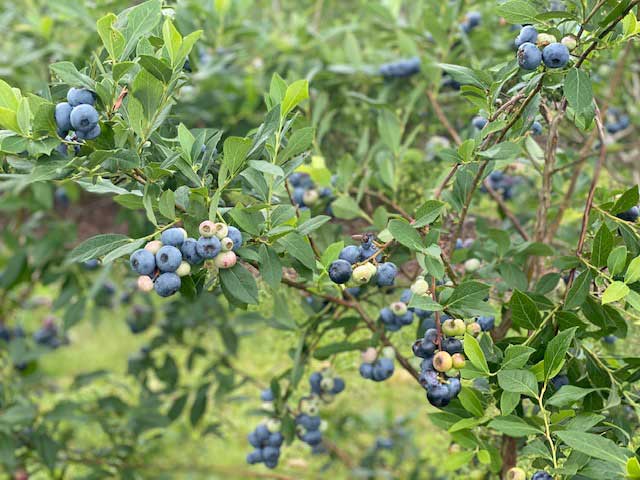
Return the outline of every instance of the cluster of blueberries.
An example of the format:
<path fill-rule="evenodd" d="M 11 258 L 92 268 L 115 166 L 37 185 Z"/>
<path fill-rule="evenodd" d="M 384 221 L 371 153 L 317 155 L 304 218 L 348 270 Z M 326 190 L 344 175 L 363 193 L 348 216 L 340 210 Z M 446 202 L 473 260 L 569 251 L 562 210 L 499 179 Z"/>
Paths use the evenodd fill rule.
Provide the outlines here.
<path fill-rule="evenodd" d="M 300 404 L 300 412 L 295 419 L 297 436 L 300 440 L 308 445 L 312 448 L 312 453 L 322 453 L 324 450 L 322 444 L 321 419 L 318 414 L 318 401 L 320 400 L 326 403 L 331 402 L 336 395 L 342 392 L 345 388 L 345 382 L 341 377 L 332 375 L 328 370 L 314 372 L 310 375 L 309 380 L 311 395 L 303 399 Z"/>
<path fill-rule="evenodd" d="M 171 228 L 164 231 L 161 235 L 161 239 L 149 242 L 145 247 L 134 252 L 130 258 L 130 265 L 133 270 L 140 275 L 137 282 L 138 288 L 143 291 L 148 292 L 155 288 L 156 293 L 162 297 L 167 297 L 176 293 L 181 288 L 181 277 L 189 275 L 191 271 L 191 266 L 200 265 L 206 260 L 213 260 L 215 266 L 221 269 L 233 268 L 237 261 L 235 250 L 241 247 L 243 241 L 241 232 L 237 228 L 221 223 L 215 223 L 207 220 L 202 222 L 199 227 L 200 239 L 188 238 L 187 232 L 182 228 Z"/>
<path fill-rule="evenodd" d="M 379 319 L 383 324 L 387 330 L 392 332 L 400 330 L 404 326 L 412 325 L 414 314 L 420 319 L 424 320 L 432 316 L 432 312 L 418 308 L 408 306 L 413 294 L 422 295 L 426 295 L 429 291 L 427 281 L 421 276 L 412 286 L 410 289 L 403 290 L 399 301 L 393 302 L 390 306 L 382 308 L 379 315 Z"/>
<path fill-rule="evenodd" d="M 54 317 L 48 316 L 43 320 L 41 328 L 34 332 L 33 337 L 34 341 L 39 345 L 45 346 L 52 349 L 56 349 L 61 346 L 69 343 L 68 338 L 61 333 L 56 325 Z"/>
<path fill-rule="evenodd" d="M 374 348 L 370 347 L 362 353 L 362 362 L 359 368 L 360 374 L 363 378 L 377 382 L 385 381 L 393 375 L 394 371 L 394 364 L 393 359 L 385 356 L 378 358 L 378 354 Z"/>
<path fill-rule="evenodd" d="M 327 371 L 323 372 L 318 371 L 311 374 L 309 378 L 311 393 L 319 397 L 324 401 L 331 401 L 334 395 L 341 393 L 345 388 L 345 382 L 341 377 L 328 375 Z"/>
<path fill-rule="evenodd" d="M 420 72 L 420 68 L 421 62 L 418 56 L 406 59 L 402 59 L 397 61 L 384 64 L 379 67 L 379 72 L 385 79 L 400 78 L 404 78 L 412 76 Z"/>
<path fill-rule="evenodd" d="M 362 285 L 367 283 L 373 279 L 377 286 L 381 287 L 392 286 L 398 273 L 397 266 L 391 262 L 378 263 L 382 260 L 382 254 L 375 243 L 373 235 L 365 234 L 363 238 L 361 246 L 351 245 L 347 246 L 340 252 L 338 260 L 331 263 L 328 270 L 329 276 L 332 281 L 337 284 L 345 284 L 351 280 L 356 285 Z"/>
<path fill-rule="evenodd" d="M 100 135 L 101 131 L 99 123 L 99 114 L 94 106 L 96 99 L 95 93 L 89 90 L 81 88 L 70 88 L 67 94 L 67 102 L 61 102 L 56 105 L 54 114 L 58 136 L 71 140 L 91 140 L 96 138 Z M 58 150 L 66 155 L 66 146 L 62 143 Z M 68 136 L 70 131 L 75 132 L 75 135 Z"/>
<path fill-rule="evenodd" d="M 328 187 L 318 189 L 316 185 L 311 178 L 309 174 L 302 172 L 295 172 L 289 176 L 289 183 L 293 189 L 292 195 L 293 203 L 301 209 L 310 208 L 318 204 L 323 199 L 327 199 L 331 200 L 333 193 L 332 189 Z M 331 215 L 330 205 L 327 205 L 327 212 Z"/>
<path fill-rule="evenodd" d="M 258 425 L 248 436 L 248 440 L 250 444 L 255 449 L 247 455 L 246 460 L 248 464 L 253 464 L 264 463 L 265 466 L 271 469 L 276 468 L 281 453 L 280 448 L 284 441 L 284 437 L 278 429 L 279 424 L 276 421 L 270 430 L 269 425 L 263 423 Z"/>
<path fill-rule="evenodd" d="M 575 37 L 570 35 L 563 38 L 559 43 L 553 35 L 547 34 L 538 34 L 536 28 L 531 25 L 527 25 L 521 28 L 519 35 L 515 38 L 515 45 L 518 49 L 517 54 L 518 65 L 525 70 L 535 70 L 543 63 L 547 68 L 556 69 L 565 67 L 570 62 L 570 51 L 576 47 L 577 42 Z"/>
<path fill-rule="evenodd" d="M 504 200 L 510 200 L 513 196 L 513 189 L 522 181 L 520 177 L 506 174 L 499 170 L 494 170 L 488 177 L 488 182 L 490 187 L 495 191 L 501 194 Z"/>
<path fill-rule="evenodd" d="M 630 119 L 628 115 L 616 108 L 609 108 L 607 111 L 607 120 L 605 125 L 607 130 L 610 134 L 614 134 L 624 130 L 630 126 Z"/>

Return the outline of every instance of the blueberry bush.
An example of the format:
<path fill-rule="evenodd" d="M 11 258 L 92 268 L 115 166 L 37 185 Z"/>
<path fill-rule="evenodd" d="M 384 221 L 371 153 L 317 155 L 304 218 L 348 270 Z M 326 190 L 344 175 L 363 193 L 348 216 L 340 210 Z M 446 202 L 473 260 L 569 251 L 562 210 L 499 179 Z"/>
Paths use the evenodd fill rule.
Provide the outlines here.
<path fill-rule="evenodd" d="M 51 2 L 38 0 L 4 7 L 0 54 L 0 287 L 0 468 L 5 479 L 173 478 L 454 478 L 528 480 L 640 478 L 640 343 L 633 339 L 640 316 L 640 170 L 637 166 L 639 0 L 372 1 L 368 2 L 223 0 Z"/>

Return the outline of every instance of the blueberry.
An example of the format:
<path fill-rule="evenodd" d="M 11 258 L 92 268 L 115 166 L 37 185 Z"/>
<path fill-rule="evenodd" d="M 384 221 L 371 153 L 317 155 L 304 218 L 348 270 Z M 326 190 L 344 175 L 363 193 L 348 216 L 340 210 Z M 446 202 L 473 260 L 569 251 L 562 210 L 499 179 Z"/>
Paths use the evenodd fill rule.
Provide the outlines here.
<path fill-rule="evenodd" d="M 259 424 L 254 430 L 257 441 L 263 444 L 269 439 L 270 433 L 266 425 L 262 424 Z"/>
<path fill-rule="evenodd" d="M 335 395 L 341 393 L 345 388 L 345 382 L 342 378 L 338 377 L 334 377 L 334 383 L 333 387 L 330 392 L 331 393 Z"/>
<path fill-rule="evenodd" d="M 391 262 L 387 262 L 379 265 L 377 271 L 376 278 L 376 282 L 379 287 L 390 286 L 394 284 L 398 271 L 396 265 Z"/>
<path fill-rule="evenodd" d="M 383 324 L 388 325 L 392 324 L 394 321 L 395 316 L 389 307 L 384 307 L 380 312 L 379 319 Z"/>
<path fill-rule="evenodd" d="M 271 402 L 274 400 L 274 396 L 272 390 L 268 388 L 263 390 L 262 391 L 260 395 L 261 400 L 265 402 Z"/>
<path fill-rule="evenodd" d="M 402 293 L 400 299 L 400 301 L 406 304 L 409 304 L 410 301 L 412 296 L 412 293 L 410 289 L 404 289 Z"/>
<path fill-rule="evenodd" d="M 70 115 L 70 123 L 75 131 L 89 132 L 95 128 L 98 123 L 99 115 L 95 108 L 90 105 L 82 104 L 73 108 Z"/>
<path fill-rule="evenodd" d="M 370 363 L 362 363 L 359 368 L 359 372 L 362 377 L 366 379 L 372 379 L 373 375 L 373 365 Z"/>
<path fill-rule="evenodd" d="M 608 344 L 613 344 L 617 341 L 617 337 L 614 335 L 608 335 L 602 338 L 603 341 Z"/>
<path fill-rule="evenodd" d="M 551 379 L 551 382 L 555 389 L 558 390 L 564 386 L 569 385 L 569 380 L 567 376 L 568 375 L 557 375 Z"/>
<path fill-rule="evenodd" d="M 309 445 L 314 446 L 320 444 L 322 440 L 322 436 L 321 432 L 317 430 L 312 430 L 314 431 L 308 431 L 304 434 L 303 434 L 301 438 L 303 442 L 307 443 Z"/>
<path fill-rule="evenodd" d="M 277 467 L 278 463 L 278 459 L 274 459 L 276 460 L 265 460 L 264 463 L 265 466 L 270 469 L 274 469 Z"/>
<path fill-rule="evenodd" d="M 162 273 L 158 277 L 154 283 L 154 288 L 157 294 L 162 297 L 168 297 L 176 293 L 180 288 L 181 284 L 181 280 L 179 276 L 174 273 Z"/>
<path fill-rule="evenodd" d="M 355 264 L 360 260 L 361 252 L 361 248 L 357 246 L 353 245 L 349 245 L 341 250 L 339 255 L 339 259 L 345 260 L 351 264 Z"/>
<path fill-rule="evenodd" d="M 221 249 L 221 245 L 220 240 L 216 237 L 200 237 L 197 242 L 196 249 L 197 254 L 201 257 L 205 259 L 211 259 L 217 256 Z"/>
<path fill-rule="evenodd" d="M 84 262 L 83 263 L 83 267 L 87 270 L 93 270 L 98 268 L 100 264 L 100 262 L 96 259 L 91 259 Z"/>
<path fill-rule="evenodd" d="M 419 381 L 423 388 L 428 389 L 434 388 L 439 385 L 438 376 L 437 372 L 430 370 L 426 370 L 421 372 L 419 377 Z"/>
<path fill-rule="evenodd" d="M 171 228 L 164 231 L 161 235 L 161 241 L 164 245 L 168 245 L 180 248 L 179 247 L 183 244 L 185 240 L 185 236 L 183 228 Z"/>
<path fill-rule="evenodd" d="M 553 480 L 553 478 L 551 475 L 544 471 L 537 471 L 531 478 L 531 480 Z"/>
<path fill-rule="evenodd" d="M 362 288 L 360 287 L 350 287 L 345 290 L 347 293 L 355 298 L 357 298 L 361 295 L 362 291 Z"/>
<path fill-rule="evenodd" d="M 456 353 L 463 353 L 463 345 L 461 341 L 453 337 L 449 337 L 442 340 L 442 349 L 452 355 Z"/>
<path fill-rule="evenodd" d="M 445 407 L 449 404 L 451 399 L 449 390 L 447 386 L 443 384 L 438 385 L 433 387 L 427 391 L 427 398 L 430 403 L 437 408 L 441 408 Z"/>
<path fill-rule="evenodd" d="M 481 12 L 473 11 L 472 12 L 468 12 L 465 16 L 465 20 L 467 25 L 472 29 L 480 25 L 482 18 Z"/>
<path fill-rule="evenodd" d="M 242 234 L 241 234 L 240 230 L 235 227 L 231 226 L 228 226 L 228 230 L 227 237 L 231 239 L 233 242 L 233 246 L 234 250 L 238 249 L 242 246 L 243 242 Z"/>
<path fill-rule="evenodd" d="M 246 462 L 249 464 L 255 464 L 263 462 L 262 451 L 258 449 L 253 451 L 248 454 L 246 458 Z"/>
<path fill-rule="evenodd" d="M 477 129 L 477 130 L 481 130 L 487 125 L 488 121 L 485 117 L 479 115 L 474 117 L 473 116 L 472 123 L 473 127 Z"/>
<path fill-rule="evenodd" d="M 393 360 L 389 358 L 384 357 L 380 359 L 379 358 L 378 364 L 384 375 L 385 379 L 390 377 L 393 374 L 394 370 L 394 365 Z"/>
<path fill-rule="evenodd" d="M 293 172 L 289 177 L 289 183 L 295 188 L 302 186 L 303 180 L 303 178 L 308 177 L 308 174 L 299 172 Z"/>
<path fill-rule="evenodd" d="M 271 460 L 269 461 L 277 460 L 280 454 L 280 450 L 276 447 L 266 446 L 262 451 L 262 455 L 266 462 L 267 461 Z"/>
<path fill-rule="evenodd" d="M 192 265 L 196 265 L 201 264 L 203 260 L 201 256 L 197 252 L 197 241 L 192 238 L 187 238 L 182 244 L 180 248 L 183 258 L 187 262 Z"/>
<path fill-rule="evenodd" d="M 57 128 L 57 132 L 60 137 L 65 137 L 71 128 L 70 118 L 72 107 L 69 103 L 65 102 L 57 104 L 55 108 L 55 120 Z"/>
<path fill-rule="evenodd" d="M 570 59 L 570 53 L 567 47 L 560 43 L 551 43 L 544 48 L 542 54 L 542 59 L 545 65 L 549 68 L 561 68 L 567 65 Z"/>
<path fill-rule="evenodd" d="M 408 311 L 404 314 L 400 316 L 396 316 L 396 320 L 401 326 L 405 326 L 410 325 L 413 321 L 413 312 Z"/>
<path fill-rule="evenodd" d="M 525 70 L 533 70 L 537 69 L 540 65 L 542 61 L 543 55 L 535 44 L 531 43 L 524 43 L 518 48 L 517 57 L 519 66 Z"/>
<path fill-rule="evenodd" d="M 365 261 L 376 256 L 376 261 L 380 261 L 382 258 L 381 254 L 376 255 L 379 251 L 372 242 L 368 243 L 364 243 L 361 248 L 360 261 Z"/>
<path fill-rule="evenodd" d="M 640 215 L 640 209 L 638 206 L 634 206 L 628 210 L 617 214 L 616 216 L 622 220 L 629 222 L 636 222 L 638 218 Z"/>
<path fill-rule="evenodd" d="M 407 78 L 420 72 L 420 57 L 413 57 L 408 59 L 404 59 L 394 62 L 381 65 L 378 72 L 384 77 L 388 79 L 393 78 Z"/>
<path fill-rule="evenodd" d="M 98 124 L 90 130 L 85 132 L 80 130 L 76 131 L 78 140 L 92 140 L 100 136 L 101 132 L 101 128 L 99 124 Z"/>
<path fill-rule="evenodd" d="M 418 339 L 412 344 L 412 349 L 414 356 L 421 358 L 426 358 L 432 355 L 436 348 L 435 343 L 431 342 L 426 342 L 422 339 Z"/>
<path fill-rule="evenodd" d="M 535 44 L 537 40 L 538 34 L 537 30 L 532 25 L 528 25 L 521 28 L 519 35 L 515 38 L 515 46 L 520 47 L 524 43 L 530 43 Z"/>
<path fill-rule="evenodd" d="M 461 383 L 459 378 L 450 378 L 447 387 L 449 391 L 449 395 L 451 398 L 455 398 L 460 393 L 461 389 Z"/>
<path fill-rule="evenodd" d="M 542 134 L 543 132 L 543 128 L 540 122 L 538 121 L 534 121 L 531 127 L 531 131 L 533 135 L 537 136 Z"/>
<path fill-rule="evenodd" d="M 321 384 L 323 376 L 320 372 L 314 372 L 310 375 L 309 380 L 309 382 L 312 393 L 316 393 L 314 394 L 320 395 L 322 392 Z"/>
<path fill-rule="evenodd" d="M 388 450 L 393 448 L 393 440 L 391 439 L 379 438 L 376 439 L 375 447 L 378 449 L 384 449 Z"/>
<path fill-rule="evenodd" d="M 133 253 L 130 257 L 130 265 L 133 270 L 140 275 L 146 275 L 150 276 L 154 273 L 156 266 L 156 261 L 155 257 L 152 253 L 148 251 L 143 249 L 139 249 Z"/>
<path fill-rule="evenodd" d="M 95 93 L 89 90 L 82 88 L 70 88 L 67 94 L 67 100 L 69 104 L 73 107 L 84 104 L 93 106 L 95 103 Z"/>
<path fill-rule="evenodd" d="M 305 190 L 304 189 L 300 187 L 296 187 L 293 191 L 292 196 L 293 201 L 296 205 L 301 206 L 305 205 L 304 204 L 304 200 L 303 202 Z"/>
<path fill-rule="evenodd" d="M 351 264 L 345 260 L 339 259 L 331 263 L 328 270 L 329 276 L 332 281 L 337 284 L 344 284 L 348 282 L 351 278 L 352 274 Z"/>
<path fill-rule="evenodd" d="M 484 331 L 488 331 L 493 330 L 495 323 L 495 317 L 491 316 L 482 316 L 477 318 L 477 322 L 480 326 L 483 332 Z"/>
<path fill-rule="evenodd" d="M 283 435 L 279 432 L 274 432 L 272 433 L 271 433 L 268 440 L 267 441 L 267 445 L 271 447 L 279 448 L 283 443 L 284 439 Z"/>
<path fill-rule="evenodd" d="M 180 251 L 175 247 L 168 245 L 164 245 L 166 246 L 161 247 L 155 256 L 156 260 L 156 264 L 158 268 L 161 272 L 175 272 L 181 264 L 182 260 L 182 255 Z"/>

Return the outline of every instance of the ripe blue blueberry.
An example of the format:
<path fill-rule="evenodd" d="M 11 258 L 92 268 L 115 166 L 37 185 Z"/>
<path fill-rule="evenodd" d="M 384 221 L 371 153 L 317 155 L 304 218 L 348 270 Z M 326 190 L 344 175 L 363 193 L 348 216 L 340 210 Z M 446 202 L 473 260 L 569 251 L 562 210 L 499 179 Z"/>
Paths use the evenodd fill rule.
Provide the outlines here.
<path fill-rule="evenodd" d="M 385 378 L 385 379 L 390 377 L 393 374 L 394 370 L 394 365 L 393 360 L 389 358 L 383 357 L 378 360 L 378 364 Z"/>
<path fill-rule="evenodd" d="M 384 307 L 380 312 L 379 316 L 379 320 L 385 325 L 392 324 L 394 321 L 395 316 L 389 307 Z"/>
<path fill-rule="evenodd" d="M 260 397 L 263 402 L 271 402 L 274 400 L 274 396 L 272 390 L 268 388 L 261 391 Z"/>
<path fill-rule="evenodd" d="M 221 245 L 220 240 L 216 237 L 200 237 L 197 242 L 196 249 L 197 254 L 201 257 L 205 259 L 211 259 L 217 256 L 221 249 Z"/>
<path fill-rule="evenodd" d="M 333 387 L 330 392 L 331 393 L 335 395 L 341 393 L 345 388 L 345 382 L 342 378 L 338 377 L 334 377 L 334 383 Z"/>
<path fill-rule="evenodd" d="M 449 404 L 451 399 L 449 390 L 447 386 L 443 384 L 438 384 L 427 391 L 427 398 L 430 403 L 437 408 L 441 408 L 445 407 Z"/>
<path fill-rule="evenodd" d="M 321 384 L 323 376 L 320 372 L 314 372 L 310 375 L 309 380 L 309 382 L 312 393 L 316 393 L 314 394 L 320 395 L 322 392 Z"/>
<path fill-rule="evenodd" d="M 538 121 L 534 121 L 531 127 L 531 131 L 533 135 L 537 136 L 542 134 L 543 130 L 543 128 L 540 122 Z"/>
<path fill-rule="evenodd" d="M 517 56 L 519 66 L 525 70 L 533 70 L 537 69 L 540 65 L 543 59 L 543 55 L 535 44 L 526 42 L 520 45 L 518 49 Z"/>
<path fill-rule="evenodd" d="M 477 130 L 481 130 L 485 127 L 488 122 L 488 121 L 485 117 L 478 115 L 474 117 L 473 116 L 472 123 L 473 127 L 477 129 Z"/>
<path fill-rule="evenodd" d="M 373 364 L 369 363 L 362 363 L 359 368 L 359 372 L 362 377 L 366 379 L 372 379 L 373 373 Z"/>
<path fill-rule="evenodd" d="M 271 433 L 268 440 L 267 441 L 267 445 L 271 447 L 279 448 L 283 443 L 284 439 L 283 435 L 279 432 L 274 432 L 272 433 Z"/>
<path fill-rule="evenodd" d="M 491 316 L 481 316 L 477 318 L 477 322 L 481 327 L 482 331 L 488 331 L 493 330 L 495 323 L 495 317 Z"/>
<path fill-rule="evenodd" d="M 604 337 L 603 336 L 603 341 L 608 344 L 613 344 L 617 341 L 617 337 L 614 335 L 608 335 Z"/>
<path fill-rule="evenodd" d="M 233 242 L 233 249 L 236 250 L 240 248 L 242 246 L 243 242 L 242 234 L 241 234 L 240 230 L 235 227 L 231 226 L 228 226 L 228 230 L 227 237 L 230 238 Z"/>
<path fill-rule="evenodd" d="M 175 272 L 181 264 L 182 260 L 182 256 L 180 251 L 175 247 L 168 245 L 164 245 L 166 246 L 161 247 L 156 254 L 156 264 L 158 268 L 161 272 Z"/>
<path fill-rule="evenodd" d="M 268 440 L 270 435 L 270 433 L 266 425 L 262 424 L 261 424 L 256 427 L 255 432 L 256 439 L 262 444 Z"/>
<path fill-rule="evenodd" d="M 60 137 L 65 137 L 71 128 L 70 118 L 72 107 L 69 103 L 65 102 L 57 104 L 55 108 L 55 120 L 57 128 L 57 132 Z"/>
<path fill-rule="evenodd" d="M 531 480 L 553 480 L 553 478 L 551 475 L 544 471 L 537 471 L 531 478 Z"/>
<path fill-rule="evenodd" d="M 429 370 L 425 370 L 420 373 L 419 380 L 420 383 L 423 388 L 428 389 L 435 388 L 439 384 L 437 371 Z"/>
<path fill-rule="evenodd" d="M 360 260 L 361 254 L 361 248 L 357 246 L 353 245 L 349 245 L 342 249 L 339 255 L 339 259 L 346 260 L 351 264 L 355 264 Z"/>
<path fill-rule="evenodd" d="M 130 257 L 130 265 L 133 270 L 140 275 L 146 275 L 150 276 L 154 273 L 156 266 L 156 261 L 155 257 L 152 253 L 148 251 L 143 249 L 139 249 L 133 253 Z"/>
<path fill-rule="evenodd" d="M 466 23 L 468 24 L 471 29 L 472 29 L 480 25 L 482 18 L 481 12 L 473 11 L 472 12 L 468 12 L 465 16 Z"/>
<path fill-rule="evenodd" d="M 76 133 L 78 140 L 92 140 L 100 136 L 101 132 L 101 128 L 99 124 L 98 124 L 90 130 L 85 132 L 86 131 L 78 130 Z"/>
<path fill-rule="evenodd" d="M 176 293 L 180 288 L 181 284 L 181 280 L 179 276 L 174 273 L 169 272 L 160 274 L 154 283 L 154 288 L 157 294 L 162 297 L 167 297 L 172 295 Z"/>
<path fill-rule="evenodd" d="M 379 250 L 371 241 L 370 242 L 366 242 L 362 244 L 360 257 L 360 261 L 364 261 L 374 257 L 375 256 L 376 261 L 380 261 L 382 259 L 382 255 L 378 254 Z"/>
<path fill-rule="evenodd" d="M 453 337 L 449 337 L 442 340 L 442 349 L 452 355 L 456 353 L 463 353 L 463 345 L 461 341 Z"/>
<path fill-rule="evenodd" d="M 376 277 L 376 282 L 379 287 L 387 286 L 391 286 L 394 284 L 396 276 L 397 276 L 398 270 L 395 264 L 391 262 L 387 262 L 379 265 L 377 270 Z"/>
<path fill-rule="evenodd" d="M 640 209 L 638 206 L 634 206 L 628 210 L 623 212 L 618 213 L 616 216 L 622 220 L 629 222 L 636 222 L 638 218 L 640 215 Z"/>
<path fill-rule="evenodd" d="M 192 238 L 187 238 L 182 244 L 180 248 L 183 258 L 187 262 L 192 265 L 196 265 L 201 264 L 203 260 L 201 256 L 197 252 L 197 241 Z"/>
<path fill-rule="evenodd" d="M 77 131 L 89 132 L 95 128 L 98 123 L 99 115 L 96 109 L 92 105 L 82 104 L 73 108 L 70 115 L 70 122 L 73 129 Z"/>
<path fill-rule="evenodd" d="M 296 417 L 295 421 L 297 425 L 301 425 L 303 427 L 308 431 L 314 431 L 319 429 L 321 423 L 321 419 L 317 416 L 313 416 L 305 414 L 301 414 Z"/>
<path fill-rule="evenodd" d="M 561 43 L 555 43 L 548 44 L 543 50 L 542 55 L 542 59 L 545 65 L 549 68 L 561 68 L 567 65 L 570 59 L 570 53 L 567 47 Z"/>
<path fill-rule="evenodd" d="M 459 378 L 450 378 L 448 384 L 446 384 L 449 391 L 449 394 L 451 398 L 455 398 L 460 393 L 461 389 L 461 382 Z"/>
<path fill-rule="evenodd" d="M 405 326 L 410 325 L 413 321 L 413 312 L 408 311 L 404 314 L 399 316 L 396 316 L 396 320 L 401 326 Z"/>
<path fill-rule="evenodd" d="M 171 228 L 164 231 L 161 236 L 161 241 L 164 245 L 168 245 L 173 246 L 178 248 L 184 243 L 185 237 L 184 230 L 180 228 Z"/>
<path fill-rule="evenodd" d="M 251 465 L 263 462 L 262 451 L 258 449 L 253 451 L 248 454 L 246 458 L 246 462 Z"/>
<path fill-rule="evenodd" d="M 329 276 L 332 281 L 337 284 L 344 284 L 348 282 L 351 278 L 352 274 L 351 264 L 345 260 L 339 259 L 331 263 L 328 270 Z"/>
<path fill-rule="evenodd" d="M 515 38 L 515 46 L 520 47 L 524 43 L 530 43 L 535 44 L 537 40 L 538 34 L 537 30 L 532 25 L 527 25 L 521 28 L 519 35 Z"/>
<path fill-rule="evenodd" d="M 262 455 L 265 460 L 265 461 L 269 460 L 273 461 L 278 459 L 280 452 L 278 448 L 276 447 L 266 446 L 262 451 Z"/>
<path fill-rule="evenodd" d="M 392 449 L 394 444 L 392 439 L 381 438 L 377 438 L 376 440 L 375 447 L 378 449 L 384 449 L 388 450 Z"/>
<path fill-rule="evenodd" d="M 93 106 L 95 103 L 95 95 L 92 91 L 82 88 L 69 88 L 67 95 L 67 100 L 69 104 L 73 107 L 80 105 L 85 104 Z"/>
<path fill-rule="evenodd" d="M 557 375 L 551 379 L 551 382 L 556 390 L 558 390 L 564 386 L 569 385 L 569 378 L 565 375 Z"/>
<path fill-rule="evenodd" d="M 303 442 L 307 443 L 309 445 L 314 446 L 320 444 L 322 440 L 322 435 L 320 431 L 318 430 L 314 430 L 310 431 L 307 431 L 307 432 L 303 434 L 301 438 Z"/>
<path fill-rule="evenodd" d="M 420 57 L 413 57 L 408 59 L 404 59 L 394 62 L 381 65 L 378 72 L 384 77 L 388 79 L 391 78 L 407 78 L 420 72 Z"/>

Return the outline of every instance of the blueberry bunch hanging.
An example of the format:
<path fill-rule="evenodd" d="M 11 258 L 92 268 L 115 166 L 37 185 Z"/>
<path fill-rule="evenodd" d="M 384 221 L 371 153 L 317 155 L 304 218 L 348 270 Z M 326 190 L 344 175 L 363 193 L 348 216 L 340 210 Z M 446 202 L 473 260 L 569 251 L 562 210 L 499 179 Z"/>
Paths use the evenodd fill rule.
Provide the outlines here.
<path fill-rule="evenodd" d="M 235 227 L 209 221 L 203 221 L 199 227 L 200 239 L 189 238 L 186 231 L 182 228 L 171 228 L 164 231 L 160 239 L 149 242 L 145 247 L 134 252 L 130 258 L 130 265 L 133 270 L 140 275 L 137 282 L 138 288 L 143 291 L 148 292 L 154 289 L 160 297 L 167 297 L 176 293 L 181 288 L 181 278 L 191 274 L 192 267 L 199 266 L 208 261 L 208 267 L 214 267 L 220 269 L 227 269 L 233 267 L 237 262 L 236 250 L 241 247 L 243 241 L 241 232 Z"/>
<path fill-rule="evenodd" d="M 557 69 L 565 67 L 570 62 L 570 51 L 574 49 L 577 45 L 576 37 L 572 35 L 565 36 L 559 43 L 555 36 L 550 34 L 539 34 L 535 27 L 531 25 L 525 25 L 521 30 L 515 40 L 515 46 L 518 48 L 517 55 L 518 64 L 522 69 L 530 71 L 535 70 L 543 63 L 548 69 Z"/>
<path fill-rule="evenodd" d="M 373 235 L 367 234 L 362 237 L 362 245 L 349 245 L 340 252 L 339 258 L 330 264 L 328 271 L 330 279 L 337 284 L 346 284 L 350 282 L 353 286 L 363 285 L 372 281 L 379 287 L 392 286 L 398 273 L 398 267 L 393 262 L 382 262 L 381 244 L 376 241 Z"/>
<path fill-rule="evenodd" d="M 283 435 L 277 430 L 273 426 L 262 423 L 257 426 L 248 436 L 248 440 L 250 444 L 255 449 L 247 455 L 246 460 L 248 464 L 264 463 L 266 467 L 273 469 L 277 467 L 281 452 L 281 447 L 284 441 Z"/>
<path fill-rule="evenodd" d="M 360 374 L 363 378 L 377 382 L 381 382 L 386 380 L 392 376 L 394 372 L 394 363 L 392 358 L 385 356 L 378 357 L 378 353 L 374 348 L 370 347 L 362 353 L 362 362 L 359 369 Z"/>
<path fill-rule="evenodd" d="M 63 345 L 68 344 L 69 342 L 68 338 L 61 333 L 56 325 L 54 317 L 48 316 L 43 320 L 41 328 L 34 332 L 33 337 L 34 341 L 39 345 L 45 346 L 52 349 L 56 349 Z"/>
<path fill-rule="evenodd" d="M 59 137 L 74 141 L 81 140 L 92 140 L 101 135 L 101 129 L 99 123 L 99 114 L 95 107 L 96 96 L 94 92 L 83 88 L 70 88 L 67 94 L 67 101 L 56 104 L 54 115 L 57 131 Z M 66 153 L 66 147 L 63 145 L 60 152 Z M 70 135 L 70 131 L 75 133 Z"/>
<path fill-rule="evenodd" d="M 612 107 L 607 110 L 605 127 L 610 134 L 614 134 L 624 130 L 630 126 L 630 117 L 619 109 Z"/>
<path fill-rule="evenodd" d="M 289 184 L 292 188 L 291 196 L 294 204 L 302 209 L 311 208 L 319 204 L 322 200 L 326 200 L 330 201 L 333 197 L 333 193 L 332 189 L 328 187 L 320 188 L 314 183 L 309 174 L 302 172 L 295 172 L 288 177 Z M 327 211 L 330 213 L 329 205 L 327 205 Z"/>
<path fill-rule="evenodd" d="M 488 178 L 488 182 L 491 189 L 501 194 L 504 200 L 510 200 L 513 196 L 513 189 L 523 181 L 520 177 L 506 174 L 502 171 L 496 170 L 489 174 Z M 481 191 L 486 191 L 483 186 Z"/>
<path fill-rule="evenodd" d="M 420 68 L 421 62 L 419 56 L 406 59 L 402 59 L 384 64 L 379 67 L 379 72 L 385 79 L 400 78 L 406 78 L 414 75 L 420 72 Z"/>
<path fill-rule="evenodd" d="M 338 376 L 332 376 L 328 371 L 324 370 L 325 371 L 318 371 L 311 374 L 309 378 L 310 389 L 312 394 L 319 396 L 322 400 L 327 402 L 332 400 L 334 396 L 340 393 L 344 390 L 346 385 L 344 380 Z"/>
<path fill-rule="evenodd" d="M 433 406 L 441 408 L 446 406 L 460 393 L 461 387 L 459 372 L 465 365 L 465 358 L 463 354 L 463 343 L 455 336 L 462 336 L 468 330 L 463 320 L 457 319 L 449 319 L 442 323 L 442 332 L 447 336 L 442 338 L 441 348 L 439 350 L 437 343 L 438 334 L 436 329 L 428 329 L 423 338 L 415 341 L 412 348 L 415 356 L 423 359 L 421 363 L 419 380 L 421 384 L 427 391 L 427 399 Z"/>

